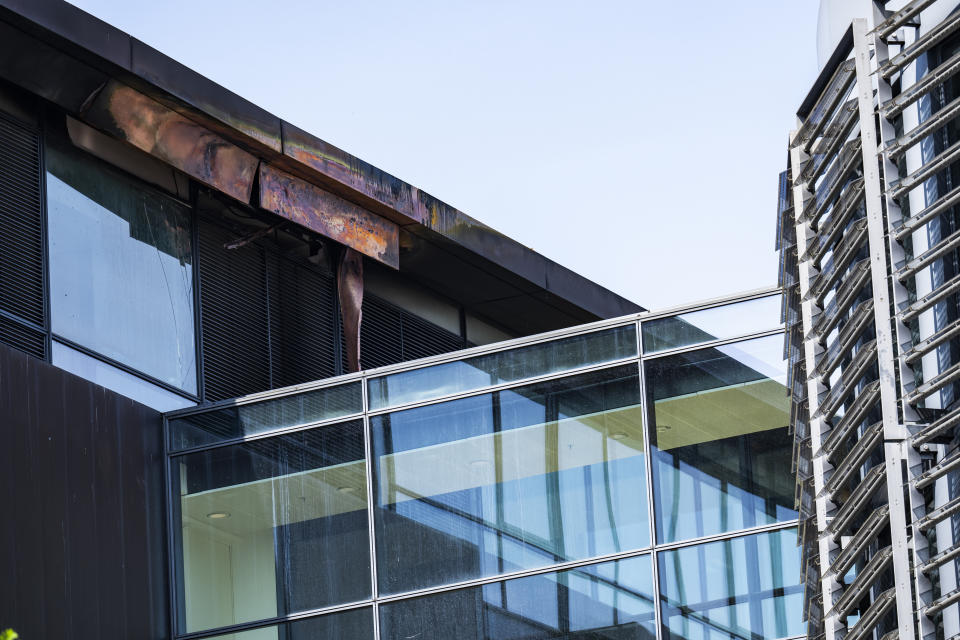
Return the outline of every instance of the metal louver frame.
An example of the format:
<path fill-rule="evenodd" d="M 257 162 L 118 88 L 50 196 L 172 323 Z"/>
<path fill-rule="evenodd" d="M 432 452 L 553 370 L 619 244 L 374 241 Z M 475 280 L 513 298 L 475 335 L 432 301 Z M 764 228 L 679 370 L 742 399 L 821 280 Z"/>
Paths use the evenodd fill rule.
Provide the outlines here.
<path fill-rule="evenodd" d="M 875 628 L 890 609 L 894 606 L 896 597 L 896 588 L 891 588 L 878 596 L 871 605 L 845 637 L 846 640 L 861 640 L 871 634 Z"/>
<path fill-rule="evenodd" d="M 823 352 L 815 370 L 814 374 L 823 380 L 828 379 L 833 372 L 837 368 L 865 331 L 873 327 L 873 301 L 869 300 L 859 306 L 857 310 L 841 329 L 838 335 L 828 348 Z"/>
<path fill-rule="evenodd" d="M 917 318 L 917 316 L 942 300 L 960 291 L 960 275 L 957 275 L 941 285 L 941 286 L 915 301 L 901 310 L 898 315 L 901 322 L 908 323 Z"/>
<path fill-rule="evenodd" d="M 882 422 L 878 421 L 866 429 L 864 433 L 844 459 L 834 468 L 833 473 L 828 480 L 824 483 L 824 487 L 819 497 L 827 496 L 837 490 L 841 485 L 845 484 L 864 463 L 872 452 L 882 441 Z"/>
<path fill-rule="evenodd" d="M 904 219 L 901 225 L 896 229 L 894 238 L 899 242 L 902 242 L 912 233 L 927 223 L 946 212 L 949 208 L 960 202 L 960 186 L 954 188 L 913 216 Z"/>
<path fill-rule="evenodd" d="M 868 591 L 881 574 L 889 568 L 892 558 L 892 551 L 891 547 L 885 547 L 875 553 L 868 563 L 857 573 L 856 577 L 835 602 L 833 607 L 829 613 L 844 618 L 849 612 L 853 605 L 868 595 Z"/>
<path fill-rule="evenodd" d="M 891 58 L 879 69 L 879 74 L 888 81 L 892 75 L 930 49 L 937 44 L 941 42 L 960 27 L 960 14 L 955 13 L 941 22 L 913 43 Z"/>
<path fill-rule="evenodd" d="M 837 282 L 841 278 L 864 244 L 867 238 L 867 222 L 864 218 L 854 223 L 848 232 L 838 244 L 829 264 L 824 268 L 811 285 L 808 298 L 821 302 L 827 293 Z"/>
<path fill-rule="evenodd" d="M 883 150 L 890 160 L 895 161 L 905 153 L 908 149 L 922 141 L 925 137 L 954 120 L 960 113 L 960 98 L 954 100 L 948 105 L 940 109 L 913 129 L 899 137 Z"/>
<path fill-rule="evenodd" d="M 823 183 L 816 188 L 816 197 L 810 200 L 811 207 L 805 207 L 803 213 L 802 220 L 815 225 L 820 218 L 835 201 L 846 184 L 846 179 L 861 163 L 861 142 L 858 137 L 843 145 L 845 146 L 821 181 Z"/>
<path fill-rule="evenodd" d="M 839 408 L 846 396 L 854 391 L 853 387 L 876 363 L 877 340 L 873 340 L 861 347 L 843 372 L 839 381 L 833 385 L 822 400 L 815 415 L 829 421 Z"/>
<path fill-rule="evenodd" d="M 947 431 L 960 423 L 960 407 L 952 410 L 940 417 L 932 423 L 924 427 L 912 436 L 911 443 L 916 447 L 921 446 L 941 436 Z"/>
<path fill-rule="evenodd" d="M 948 79 L 960 72 L 960 51 L 948 60 L 926 75 L 922 79 L 901 92 L 898 96 L 884 103 L 881 107 L 881 114 L 888 120 L 895 118 L 905 109 Z"/>
<path fill-rule="evenodd" d="M 871 278 L 869 259 L 865 258 L 851 267 L 850 272 L 837 289 L 835 297 L 818 315 L 806 337 L 808 340 L 812 339 L 821 342 L 832 330 L 857 299 L 860 292 L 867 286 Z"/>
<path fill-rule="evenodd" d="M 834 560 L 828 570 L 831 574 L 840 577 L 846 574 L 853 565 L 859 555 L 863 553 L 870 544 L 874 543 L 881 530 L 888 525 L 889 506 L 883 505 L 872 512 L 861 527 L 850 539 L 847 544 Z"/>
<path fill-rule="evenodd" d="M 876 27 L 873 33 L 882 40 L 887 40 L 898 29 L 917 15 L 923 10 L 933 4 L 935 0 L 914 0 L 887 18 Z"/>
<path fill-rule="evenodd" d="M 831 458 L 837 447 L 853 433 L 879 401 L 879 381 L 873 381 L 859 394 L 845 414 L 829 432 L 820 449 L 816 455 L 822 455 Z"/>
<path fill-rule="evenodd" d="M 825 530 L 823 534 L 835 539 L 843 533 L 851 524 L 860 511 L 865 508 L 878 489 L 886 482 L 884 466 L 876 466 L 867 473 L 837 512 L 832 520 Z"/>
<path fill-rule="evenodd" d="M 863 204 L 863 183 L 862 178 L 853 182 L 843 196 L 841 201 L 835 208 L 828 220 L 823 223 L 818 231 L 816 242 L 809 247 L 803 259 L 808 260 L 815 264 L 819 264 L 824 255 L 844 231 L 846 225 L 853 213 L 859 210 Z"/>

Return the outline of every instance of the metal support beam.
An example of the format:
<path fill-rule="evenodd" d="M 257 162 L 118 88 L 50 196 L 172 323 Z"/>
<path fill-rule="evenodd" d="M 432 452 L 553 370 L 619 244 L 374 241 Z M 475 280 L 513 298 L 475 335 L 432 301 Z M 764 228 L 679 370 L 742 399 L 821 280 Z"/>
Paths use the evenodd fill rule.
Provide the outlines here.
<path fill-rule="evenodd" d="M 894 581 L 899 639 L 915 640 L 910 542 L 907 530 L 907 508 L 904 500 L 902 444 L 908 434 L 898 418 L 896 359 L 892 329 L 891 303 L 887 279 L 888 268 L 882 190 L 875 118 L 873 75 L 877 59 L 872 59 L 867 35 L 869 30 L 866 19 L 854 19 L 852 27 L 853 31 L 863 162 L 865 200 L 875 313 L 882 419 L 883 426 L 891 543 L 893 553 Z"/>

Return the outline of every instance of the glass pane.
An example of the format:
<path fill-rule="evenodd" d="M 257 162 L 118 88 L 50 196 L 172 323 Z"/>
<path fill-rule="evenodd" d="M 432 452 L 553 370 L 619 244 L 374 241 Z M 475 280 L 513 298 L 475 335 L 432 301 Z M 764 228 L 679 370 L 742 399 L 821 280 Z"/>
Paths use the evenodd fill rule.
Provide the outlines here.
<path fill-rule="evenodd" d="M 251 630 L 213 636 L 216 640 L 365 640 L 374 638 L 372 607 L 344 611 Z"/>
<path fill-rule="evenodd" d="M 324 388 L 269 400 L 190 415 L 169 421 L 171 448 L 175 450 L 261 433 L 272 430 L 362 413 L 362 384 L 358 381 L 338 386 Z"/>
<path fill-rule="evenodd" d="M 197 389 L 195 351 L 190 209 L 108 169 L 100 163 L 77 152 L 49 146 L 46 155 L 50 266 L 50 293 L 53 332 L 61 336 L 173 386 L 195 393 Z"/>
<path fill-rule="evenodd" d="M 177 457 L 171 461 L 175 500 L 175 537 L 181 611 L 179 626 L 181 632 L 191 632 L 369 598 L 371 591 L 363 428 L 359 420 Z"/>
<path fill-rule="evenodd" d="M 658 557 L 663 638 L 674 640 L 729 640 L 733 638 L 750 638 L 754 640 L 769 640 L 806 634 L 802 620 L 803 594 L 796 529 L 788 529 L 659 552 Z"/>
<path fill-rule="evenodd" d="M 53 340 L 51 347 L 52 363 L 57 367 L 63 369 L 101 386 L 108 388 L 140 403 L 151 407 L 161 412 L 171 411 L 193 406 L 196 402 L 126 371 Z"/>
<path fill-rule="evenodd" d="M 369 381 L 369 401 L 371 410 L 385 408 L 533 377 L 552 374 L 575 368 L 605 363 L 637 355 L 636 326 L 632 325 L 532 345 L 508 351 L 498 352 L 449 363 L 387 375 Z"/>
<path fill-rule="evenodd" d="M 381 593 L 393 593 L 644 547 L 649 543 L 648 513 L 645 497 L 645 462 L 637 365 L 630 365 L 373 417 L 371 423 L 374 445 L 378 575 Z"/>
<path fill-rule="evenodd" d="M 791 473 L 792 443 L 786 428 L 789 423 L 789 400 L 786 387 L 786 365 L 782 358 L 782 335 L 773 336 L 644 361 L 649 396 L 654 408 L 654 426 L 651 431 L 657 540 L 665 543 L 797 518 L 794 508 L 794 478 Z"/>
<path fill-rule="evenodd" d="M 381 637 L 385 640 L 401 640 L 411 638 L 419 640 L 543 640 L 558 639 L 571 640 L 608 639 L 654 640 L 655 634 L 652 569 L 649 556 L 642 556 L 575 569 L 521 578 L 381 605 Z"/>
<path fill-rule="evenodd" d="M 648 353 L 721 339 L 725 339 L 775 329 L 781 326 L 781 297 L 777 295 L 716 307 L 670 317 L 641 322 L 644 352 Z"/>

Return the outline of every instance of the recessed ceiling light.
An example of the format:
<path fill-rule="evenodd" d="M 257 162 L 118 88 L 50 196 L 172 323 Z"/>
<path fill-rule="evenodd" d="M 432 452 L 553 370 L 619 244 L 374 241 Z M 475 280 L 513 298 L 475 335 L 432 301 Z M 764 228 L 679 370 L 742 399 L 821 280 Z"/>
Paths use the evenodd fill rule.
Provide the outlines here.
<path fill-rule="evenodd" d="M 228 512 L 219 511 L 221 512 L 214 512 L 208 513 L 206 517 L 209 519 L 222 519 L 229 518 L 231 514 Z"/>
<path fill-rule="evenodd" d="M 348 494 L 352 494 L 356 492 L 356 488 L 351 486 L 341 486 L 343 487 L 338 487 L 337 491 L 341 493 Z"/>
<path fill-rule="evenodd" d="M 615 440 L 623 440 L 627 438 L 627 434 L 626 434 L 622 432 L 615 432 L 610 435 L 611 438 Z"/>

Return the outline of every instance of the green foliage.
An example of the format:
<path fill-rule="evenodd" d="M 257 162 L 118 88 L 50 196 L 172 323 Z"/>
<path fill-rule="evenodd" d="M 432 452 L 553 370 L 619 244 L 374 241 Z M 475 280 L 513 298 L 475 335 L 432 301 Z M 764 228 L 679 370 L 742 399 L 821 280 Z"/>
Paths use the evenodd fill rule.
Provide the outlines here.
<path fill-rule="evenodd" d="M 5 630 L 0 632 L 0 640 L 16 640 L 20 637 L 14 630 L 10 629 Z"/>

